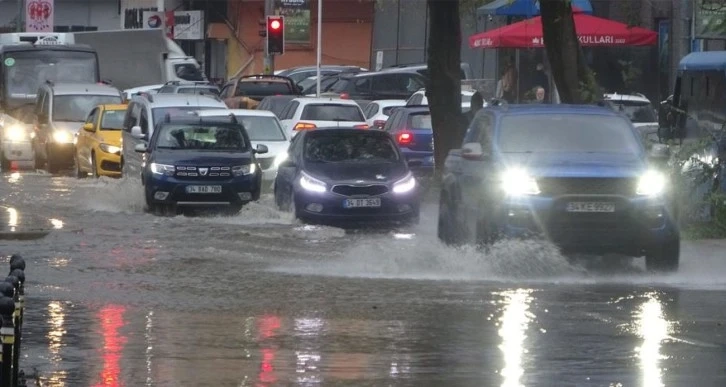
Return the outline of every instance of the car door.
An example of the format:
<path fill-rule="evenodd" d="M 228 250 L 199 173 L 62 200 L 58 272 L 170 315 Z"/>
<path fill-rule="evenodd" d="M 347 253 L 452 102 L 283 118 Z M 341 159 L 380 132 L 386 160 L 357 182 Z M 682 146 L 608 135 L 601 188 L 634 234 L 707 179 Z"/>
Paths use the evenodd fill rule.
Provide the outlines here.
<path fill-rule="evenodd" d="M 474 118 L 464 141 L 464 148 L 469 144 L 479 144 L 484 154 L 491 156 L 480 159 L 467 156 L 465 150 L 460 159 L 459 180 L 462 197 L 463 208 L 465 216 L 471 214 L 479 214 L 483 204 L 491 202 L 490 198 L 494 193 L 495 184 L 493 162 L 491 158 L 493 151 L 492 139 L 494 124 L 494 117 L 486 112 L 482 112 Z M 473 222 L 474 218 L 469 220 Z"/>
<path fill-rule="evenodd" d="M 77 161 L 78 165 L 82 171 L 86 171 L 90 169 L 91 150 L 94 145 L 96 132 L 89 132 L 82 128 L 78 131 L 77 144 L 76 142 Z M 99 108 L 95 107 L 89 114 L 83 125 L 90 124 L 94 125 L 94 129 L 98 130 L 96 125 L 99 114 Z"/>
<path fill-rule="evenodd" d="M 144 142 L 131 135 L 132 128 L 135 126 L 141 126 L 141 113 L 145 110 L 145 106 L 138 102 L 132 102 L 128 108 L 124 123 L 122 138 L 123 155 L 122 158 L 122 175 L 136 177 L 141 170 L 141 166 L 142 158 L 140 154 L 135 152 L 135 146 Z"/>
<path fill-rule="evenodd" d="M 284 198 L 287 198 L 291 196 L 293 191 L 295 180 L 298 174 L 299 164 L 300 163 L 299 154 L 300 145 L 303 141 L 305 135 L 302 135 L 293 137 L 287 152 L 289 157 L 284 162 L 279 165 L 275 189 L 280 191 L 277 194 Z"/>

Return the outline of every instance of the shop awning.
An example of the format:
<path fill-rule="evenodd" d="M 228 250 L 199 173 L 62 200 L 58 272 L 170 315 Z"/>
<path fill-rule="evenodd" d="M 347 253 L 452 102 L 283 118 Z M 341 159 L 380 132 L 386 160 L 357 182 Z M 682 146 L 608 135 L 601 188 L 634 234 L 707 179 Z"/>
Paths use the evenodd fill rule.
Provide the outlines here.
<path fill-rule="evenodd" d="M 489 15 L 496 16 L 515 16 L 532 17 L 540 14 L 539 0 L 496 0 L 477 9 L 477 16 L 484 16 Z M 590 0 L 571 0 L 572 6 L 587 14 L 592 14 L 593 10 Z"/>
<path fill-rule="evenodd" d="M 639 27 L 629 27 L 625 24 L 576 12 L 573 16 L 578 37 L 582 46 L 645 46 L 657 44 L 657 33 L 653 31 Z M 533 48 L 544 47 L 541 17 L 533 18 L 492 30 L 479 33 L 469 37 L 469 47 L 474 48 Z"/>

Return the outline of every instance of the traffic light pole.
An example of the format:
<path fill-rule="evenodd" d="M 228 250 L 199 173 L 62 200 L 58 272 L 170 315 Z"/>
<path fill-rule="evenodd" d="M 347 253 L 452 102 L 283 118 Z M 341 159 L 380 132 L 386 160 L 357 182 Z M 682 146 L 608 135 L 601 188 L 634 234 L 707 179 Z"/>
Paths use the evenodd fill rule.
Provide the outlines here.
<path fill-rule="evenodd" d="M 264 72 L 266 74 L 273 74 L 275 70 L 274 69 L 274 55 L 271 55 L 268 51 L 268 44 L 265 44 Z M 265 17 L 274 15 L 274 4 L 275 0 L 265 0 Z M 269 39 L 269 36 L 266 36 L 265 39 Z"/>

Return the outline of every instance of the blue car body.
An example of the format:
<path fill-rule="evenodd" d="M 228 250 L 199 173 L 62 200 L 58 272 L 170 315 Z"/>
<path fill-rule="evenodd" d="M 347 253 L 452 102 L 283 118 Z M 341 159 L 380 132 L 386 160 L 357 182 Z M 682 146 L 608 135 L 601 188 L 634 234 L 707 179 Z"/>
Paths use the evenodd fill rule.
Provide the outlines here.
<path fill-rule="evenodd" d="M 439 237 L 447 243 L 490 242 L 497 238 L 542 235 L 568 252 L 605 254 L 614 253 L 636 256 L 653 256 L 650 266 L 657 266 L 663 255 L 675 250 L 675 260 L 677 265 L 679 246 L 679 233 L 670 195 L 666 194 L 649 196 L 637 193 L 641 177 L 654 169 L 634 128 L 625 129 L 626 143 L 630 144 L 629 151 L 620 153 L 596 152 L 502 152 L 500 146 L 502 139 L 502 119 L 507 116 L 556 117 L 577 117 L 584 122 L 622 116 L 611 110 L 594 106 L 544 105 L 514 105 L 486 108 L 477 114 L 468 131 L 463 149 L 452 151 L 445 163 L 439 222 Z M 502 191 L 502 174 L 521 169 L 527 171 L 527 182 L 534 181 L 536 194 L 510 195 Z M 491 142 L 490 151 L 480 157 L 467 151 L 467 146 Z M 526 141 L 535 144 L 542 140 L 535 137 Z M 543 127 L 542 136 L 548 136 Z"/>
<path fill-rule="evenodd" d="M 407 106 L 396 108 L 388 119 L 383 130 L 391 134 L 397 143 L 410 168 L 416 176 L 424 177 L 432 175 L 434 171 L 434 155 L 433 132 L 431 125 L 429 108 L 426 106 Z"/>

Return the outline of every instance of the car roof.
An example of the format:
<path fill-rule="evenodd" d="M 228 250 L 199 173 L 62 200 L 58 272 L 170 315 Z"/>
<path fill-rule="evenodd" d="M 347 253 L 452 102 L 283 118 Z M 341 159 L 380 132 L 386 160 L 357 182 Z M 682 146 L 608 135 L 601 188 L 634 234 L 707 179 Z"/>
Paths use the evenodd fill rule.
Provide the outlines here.
<path fill-rule="evenodd" d="M 406 100 L 400 99 L 390 99 L 386 100 L 374 100 L 369 103 L 376 103 L 383 106 L 403 106 L 406 104 Z"/>
<path fill-rule="evenodd" d="M 411 105 L 409 106 L 403 106 L 396 109 L 397 112 L 400 109 L 402 109 L 409 113 L 416 113 L 425 112 L 427 113 L 431 111 L 427 105 Z"/>
<path fill-rule="evenodd" d="M 313 135 L 320 132 L 329 133 L 333 132 L 348 133 L 353 133 L 370 134 L 374 133 L 383 136 L 390 136 L 387 132 L 380 130 L 367 130 L 355 128 L 328 127 L 327 127 L 318 127 L 313 130 L 299 132 L 304 133 L 308 136 Z"/>
<path fill-rule="evenodd" d="M 242 109 L 208 109 L 206 110 L 200 110 L 196 112 L 199 117 L 204 117 L 227 116 L 231 114 L 238 116 L 270 117 L 276 117 L 272 112 L 264 110 Z"/>
<path fill-rule="evenodd" d="M 611 94 L 605 94 L 604 96 L 606 100 L 619 101 L 629 101 L 646 102 L 650 103 L 650 100 L 642 94 L 623 94 L 613 93 Z"/>
<path fill-rule="evenodd" d="M 509 105 L 505 104 L 503 105 L 487 106 L 482 110 L 493 111 L 501 115 L 519 115 L 538 114 L 542 115 L 547 114 L 566 114 L 589 115 L 618 116 L 622 116 L 618 113 L 609 108 L 595 105 L 550 104 L 515 104 Z"/>
<path fill-rule="evenodd" d="M 148 100 L 144 95 L 134 95 L 131 101 L 148 101 L 148 103 L 154 107 L 166 107 L 189 106 L 215 107 L 226 108 L 226 105 L 219 99 L 204 95 L 194 94 L 181 94 L 169 93 L 167 94 L 151 94 L 152 100 Z"/>
<path fill-rule="evenodd" d="M 363 71 L 367 71 L 363 68 L 358 66 L 352 65 L 321 65 L 321 69 L 328 70 L 354 69 Z M 317 66 L 313 65 L 308 66 L 302 66 L 294 67 L 284 70 L 279 74 L 284 74 L 296 72 L 301 71 L 317 69 Z"/>
<path fill-rule="evenodd" d="M 323 97 L 319 98 L 313 97 L 299 97 L 292 100 L 294 101 L 298 101 L 301 105 L 305 105 L 315 103 L 336 104 L 349 106 L 359 106 L 358 103 L 352 100 L 333 97 L 327 97 L 329 98 Z"/>
<path fill-rule="evenodd" d="M 112 96 L 119 95 L 122 93 L 116 88 L 107 84 L 87 83 L 58 83 L 52 84 L 51 82 L 50 86 L 53 90 L 53 94 L 58 95 L 84 94 L 99 95 L 107 95 Z"/>

